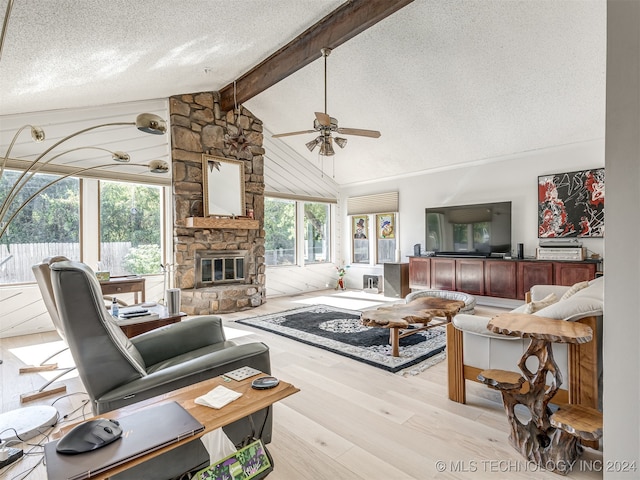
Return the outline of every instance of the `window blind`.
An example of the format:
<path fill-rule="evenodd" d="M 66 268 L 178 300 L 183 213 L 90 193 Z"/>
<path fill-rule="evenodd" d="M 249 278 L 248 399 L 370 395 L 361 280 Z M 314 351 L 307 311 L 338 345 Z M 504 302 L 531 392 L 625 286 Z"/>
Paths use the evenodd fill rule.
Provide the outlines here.
<path fill-rule="evenodd" d="M 398 212 L 399 198 L 398 191 L 392 192 L 352 197 L 347 197 L 347 215 L 371 214 L 382 213 L 389 213 Z"/>

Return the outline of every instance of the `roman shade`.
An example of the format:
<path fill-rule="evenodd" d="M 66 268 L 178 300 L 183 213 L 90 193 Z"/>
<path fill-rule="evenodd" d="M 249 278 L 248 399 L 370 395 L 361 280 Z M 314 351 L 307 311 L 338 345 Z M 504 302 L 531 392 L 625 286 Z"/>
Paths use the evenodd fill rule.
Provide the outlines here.
<path fill-rule="evenodd" d="M 347 215 L 356 215 L 398 212 L 399 198 L 398 191 L 392 192 L 352 197 L 347 197 Z"/>

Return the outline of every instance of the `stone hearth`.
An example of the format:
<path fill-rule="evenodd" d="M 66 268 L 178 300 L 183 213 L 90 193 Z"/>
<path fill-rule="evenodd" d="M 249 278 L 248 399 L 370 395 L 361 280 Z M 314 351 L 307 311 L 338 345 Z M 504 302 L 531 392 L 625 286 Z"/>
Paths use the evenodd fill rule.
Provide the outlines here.
<path fill-rule="evenodd" d="M 174 240 L 175 286 L 182 291 L 182 310 L 189 315 L 232 312 L 260 306 L 265 300 L 264 222 L 264 190 L 262 122 L 244 108 L 227 112 L 220 111 L 218 92 L 201 92 L 170 97 L 170 114 L 172 141 L 174 212 Z M 242 161 L 244 165 L 245 181 L 245 205 L 248 212 L 252 208 L 257 228 L 249 228 L 242 220 L 227 219 L 222 228 L 187 226 L 187 217 L 203 217 L 202 154 L 208 154 Z M 228 282 L 199 285 L 196 279 L 196 251 L 243 252 L 243 282 Z"/>

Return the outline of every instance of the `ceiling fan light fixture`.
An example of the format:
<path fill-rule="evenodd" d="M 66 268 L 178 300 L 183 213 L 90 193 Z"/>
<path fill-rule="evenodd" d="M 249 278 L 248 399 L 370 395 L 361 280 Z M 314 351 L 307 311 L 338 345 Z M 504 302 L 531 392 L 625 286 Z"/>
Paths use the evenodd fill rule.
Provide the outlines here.
<path fill-rule="evenodd" d="M 321 137 L 318 137 L 313 140 L 305 144 L 308 149 L 308 150 L 312 152 L 316 146 L 320 144 L 321 140 Z"/>
<path fill-rule="evenodd" d="M 331 137 L 327 137 L 322 140 L 320 147 L 320 149 L 319 154 L 325 156 L 331 156 L 335 154 L 335 152 L 332 145 L 332 139 Z"/>
<path fill-rule="evenodd" d="M 338 137 L 337 137 L 334 139 L 336 144 L 341 148 L 344 148 L 346 145 L 348 141 L 346 138 Z"/>

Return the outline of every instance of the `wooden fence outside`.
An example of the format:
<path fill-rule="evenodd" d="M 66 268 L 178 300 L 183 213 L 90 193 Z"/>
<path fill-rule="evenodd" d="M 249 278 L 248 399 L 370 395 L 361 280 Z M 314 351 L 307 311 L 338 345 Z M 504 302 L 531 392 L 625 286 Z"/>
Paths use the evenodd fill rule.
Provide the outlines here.
<path fill-rule="evenodd" d="M 45 258 L 56 255 L 61 255 L 76 261 L 80 260 L 80 243 L 32 243 L 30 244 L 20 244 L 0 245 L 0 284 L 31 282 L 35 281 L 31 268 L 35 264 L 40 262 Z M 131 247 L 131 242 L 114 242 L 101 244 L 102 253 L 99 269 L 110 271 L 115 275 L 125 274 L 122 264 L 124 257 L 129 251 Z M 98 269 L 97 265 L 90 268 Z"/>

